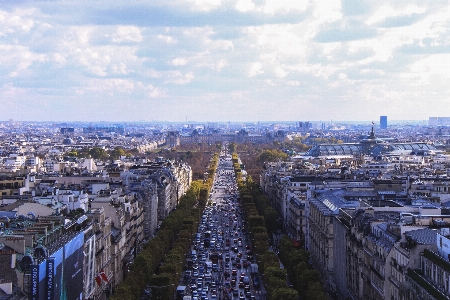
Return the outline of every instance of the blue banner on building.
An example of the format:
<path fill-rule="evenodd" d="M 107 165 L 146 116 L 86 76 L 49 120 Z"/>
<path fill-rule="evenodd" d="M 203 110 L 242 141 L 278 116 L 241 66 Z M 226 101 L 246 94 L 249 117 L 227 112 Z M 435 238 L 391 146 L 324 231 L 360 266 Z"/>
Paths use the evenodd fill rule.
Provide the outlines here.
<path fill-rule="evenodd" d="M 53 258 L 48 258 L 47 261 L 47 295 L 46 299 L 49 300 L 54 300 L 54 290 L 55 282 L 54 277 L 55 259 Z"/>
<path fill-rule="evenodd" d="M 31 276 L 30 295 L 30 299 L 33 300 L 39 300 L 39 265 L 31 265 Z"/>

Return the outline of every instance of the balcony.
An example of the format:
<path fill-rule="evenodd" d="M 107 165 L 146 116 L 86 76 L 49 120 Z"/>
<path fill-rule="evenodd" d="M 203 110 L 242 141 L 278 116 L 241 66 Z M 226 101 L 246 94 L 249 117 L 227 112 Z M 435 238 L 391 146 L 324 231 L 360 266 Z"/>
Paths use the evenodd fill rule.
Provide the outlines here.
<path fill-rule="evenodd" d="M 104 248 L 104 246 L 103 246 L 97 251 L 96 252 L 95 256 L 97 257 L 98 256 L 103 252 Z"/>
<path fill-rule="evenodd" d="M 369 277 L 363 273 L 361 273 L 361 277 L 363 281 L 369 284 L 371 284 L 371 281 Z"/>
<path fill-rule="evenodd" d="M 389 276 L 389 281 L 395 286 L 399 289 L 400 288 L 400 284 L 401 284 L 395 277 L 391 276 L 390 278 Z"/>
<path fill-rule="evenodd" d="M 390 264 L 392 267 L 402 273 L 403 273 L 403 267 L 400 265 L 398 263 L 395 258 L 392 258 L 392 260 Z"/>
<path fill-rule="evenodd" d="M 423 289 L 430 295 L 434 297 L 435 299 L 440 300 L 447 300 L 448 298 L 447 296 L 440 291 L 425 279 L 419 272 L 409 268 L 408 271 L 408 275 L 412 281 Z"/>
<path fill-rule="evenodd" d="M 450 263 L 446 260 L 431 250 L 425 249 L 423 255 L 424 257 L 428 259 L 439 267 L 440 267 L 445 270 L 445 271 L 450 272 Z"/>
<path fill-rule="evenodd" d="M 374 267 L 370 266 L 370 270 L 372 271 L 372 274 L 376 275 L 380 280 L 384 281 L 384 275 L 380 274 L 380 272 L 376 269 Z"/>

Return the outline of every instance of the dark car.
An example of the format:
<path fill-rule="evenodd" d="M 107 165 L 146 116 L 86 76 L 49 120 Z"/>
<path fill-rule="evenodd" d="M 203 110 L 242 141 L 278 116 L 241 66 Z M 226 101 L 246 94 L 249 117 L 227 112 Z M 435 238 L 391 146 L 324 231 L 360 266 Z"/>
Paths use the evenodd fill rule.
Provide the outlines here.
<path fill-rule="evenodd" d="M 259 288 L 260 286 L 260 281 L 258 277 L 254 277 L 253 280 L 253 285 L 255 288 Z"/>

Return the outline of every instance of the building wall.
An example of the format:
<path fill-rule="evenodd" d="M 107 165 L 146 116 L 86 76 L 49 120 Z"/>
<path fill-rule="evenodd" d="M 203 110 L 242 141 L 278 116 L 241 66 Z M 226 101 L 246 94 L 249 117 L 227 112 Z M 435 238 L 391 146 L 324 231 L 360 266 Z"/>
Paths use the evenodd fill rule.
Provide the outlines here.
<path fill-rule="evenodd" d="M 340 222 L 338 218 L 335 218 L 333 224 L 334 245 L 333 250 L 334 281 L 335 287 L 334 291 L 335 291 L 339 299 L 347 299 L 349 295 L 347 291 L 347 276 L 346 272 L 347 268 L 347 247 L 346 238 L 348 231 L 348 227 L 344 223 Z"/>

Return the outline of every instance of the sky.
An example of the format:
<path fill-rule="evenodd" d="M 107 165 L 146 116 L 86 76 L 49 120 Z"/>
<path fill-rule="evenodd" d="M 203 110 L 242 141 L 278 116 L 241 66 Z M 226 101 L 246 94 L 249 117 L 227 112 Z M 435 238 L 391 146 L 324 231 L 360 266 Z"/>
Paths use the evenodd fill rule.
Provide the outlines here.
<path fill-rule="evenodd" d="M 183 0 L 143 1 L 77 0 L 41 1 L 1 0 L 0 8 L 0 120 L 43 121 L 109 121 L 113 122 L 156 121 L 182 122 L 187 121 L 215 122 L 268 121 L 379 120 L 379 116 L 386 115 L 389 120 L 426 120 L 431 116 L 450 117 L 450 2 L 446 0 L 365 1 L 361 0 L 328 1 L 276 0 Z"/>

